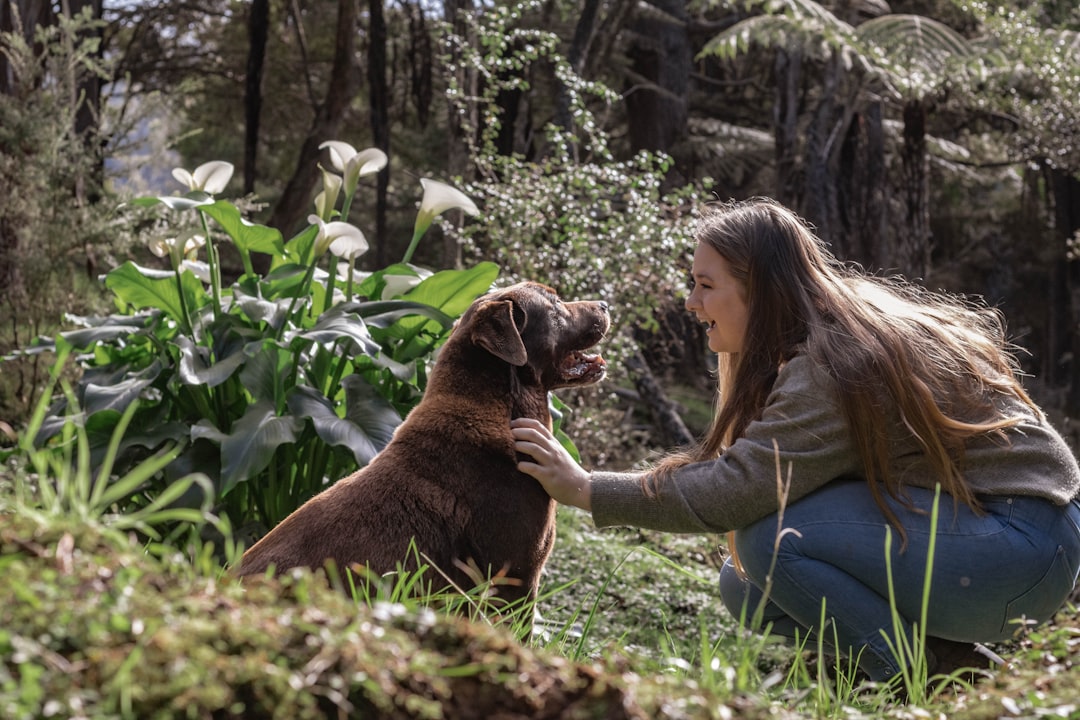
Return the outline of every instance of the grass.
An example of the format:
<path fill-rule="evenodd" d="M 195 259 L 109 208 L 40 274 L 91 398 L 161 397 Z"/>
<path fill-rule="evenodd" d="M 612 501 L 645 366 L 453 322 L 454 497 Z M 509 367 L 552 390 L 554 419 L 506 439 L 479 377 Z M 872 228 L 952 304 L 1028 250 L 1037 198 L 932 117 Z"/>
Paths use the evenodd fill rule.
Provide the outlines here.
<path fill-rule="evenodd" d="M 3 718 L 318 718 L 339 716 L 441 718 L 502 715 L 506 717 L 749 718 L 940 718 L 1080 717 L 1080 630 L 1071 604 L 1053 623 L 1030 632 L 1001 651 L 1012 664 L 972 685 L 938 684 L 924 692 L 923 669 L 908 679 L 909 704 L 861 679 L 852 662 L 829 657 L 819 637 L 788 646 L 743 631 L 721 606 L 715 584 L 723 547 L 720 538 L 621 529 L 597 531 L 584 512 L 561 508 L 557 540 L 536 606 L 499 607 L 497 580 L 467 591 L 416 595 L 419 573 L 357 578 L 298 571 L 279 579 L 257 579 L 242 585 L 222 569 L 221 558 L 234 563 L 240 551 L 206 508 L 177 509 L 159 498 L 128 517 L 114 506 L 160 458 L 120 479 L 90 474 L 80 430 L 68 428 L 66 457 L 45 456 L 24 443 L 25 463 L 9 465 L 0 477 L 0 707 Z M 536 610 L 543 617 L 530 637 L 525 631 Z M 226 542 L 209 542 L 198 532 L 201 525 Z M 180 518 L 189 531 L 161 534 Z M 919 641 L 899 651 L 921 656 Z"/>
<path fill-rule="evenodd" d="M 798 649 L 739 633 L 712 593 L 716 549 L 700 537 L 594 530 L 583 512 L 560 511 L 560 538 L 550 562 L 538 608 L 550 630 L 522 643 L 512 627 L 484 614 L 484 587 L 452 612 L 433 596 L 420 603 L 400 593 L 407 576 L 370 586 L 360 604 L 307 571 L 241 585 L 220 570 L 213 547 L 190 547 L 182 553 L 86 518 L 60 513 L 13 513 L 13 494 L 5 492 L 0 516 L 0 717 L 329 717 L 344 709 L 374 717 L 460 717 L 474 707 L 518 717 L 912 717 L 914 710 L 854 684 L 855 673 L 811 644 Z M 917 708 L 919 717 L 982 718 L 1016 716 L 1079 717 L 1074 698 L 1080 697 L 1080 636 L 1072 607 L 1055 624 L 1031 633 L 1007 653 L 1014 666 L 965 689 L 928 698 Z"/>

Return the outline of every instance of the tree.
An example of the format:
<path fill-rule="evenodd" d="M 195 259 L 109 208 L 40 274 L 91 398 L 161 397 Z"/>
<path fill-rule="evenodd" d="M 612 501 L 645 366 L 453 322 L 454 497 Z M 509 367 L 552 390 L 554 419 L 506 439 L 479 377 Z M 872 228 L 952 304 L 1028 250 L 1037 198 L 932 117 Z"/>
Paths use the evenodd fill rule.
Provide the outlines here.
<path fill-rule="evenodd" d="M 337 136 L 345 113 L 357 90 L 352 59 L 354 54 L 357 23 L 357 0 L 338 0 L 335 45 L 332 68 L 326 90 L 307 133 L 302 142 L 297 167 L 271 212 L 269 224 L 288 236 L 305 216 L 310 200 L 309 196 L 317 181 L 317 168 L 310 160 L 318 155 L 320 143 Z"/>
<path fill-rule="evenodd" d="M 270 0 L 253 0 L 249 9 L 248 30 L 248 59 L 245 77 L 245 93 L 244 97 L 245 123 L 243 190 L 247 195 L 255 191 L 256 168 L 262 100 L 262 79 L 270 21 Z"/>

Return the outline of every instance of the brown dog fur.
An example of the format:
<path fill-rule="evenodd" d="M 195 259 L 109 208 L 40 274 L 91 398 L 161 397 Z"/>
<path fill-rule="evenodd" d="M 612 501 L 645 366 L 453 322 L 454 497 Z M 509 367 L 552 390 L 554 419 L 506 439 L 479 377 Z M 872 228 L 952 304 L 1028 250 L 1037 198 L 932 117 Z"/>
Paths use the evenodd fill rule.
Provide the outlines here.
<path fill-rule="evenodd" d="M 416 569 L 415 558 L 409 556 L 410 540 L 426 562 L 440 568 L 425 577 L 436 589 L 447 585 L 446 578 L 466 590 L 477 582 L 463 566 L 475 566 L 484 576 L 504 573 L 509 582 L 498 585 L 498 597 L 508 602 L 536 596 L 541 570 L 553 547 L 555 532 L 555 504 L 536 480 L 518 471 L 510 419 L 529 416 L 551 425 L 547 393 L 552 389 L 598 382 L 606 369 L 601 357 L 582 353 L 600 341 L 610 326 L 606 302 L 562 302 L 551 288 L 535 283 L 522 283 L 481 297 L 462 316 L 438 356 L 423 397 L 395 433 L 391 442 L 365 467 L 312 498 L 244 553 L 238 572 L 242 576 L 263 574 L 272 566 L 278 573 L 297 566 L 317 568 L 332 559 L 339 569 L 360 565 L 380 574 L 402 567 Z"/>

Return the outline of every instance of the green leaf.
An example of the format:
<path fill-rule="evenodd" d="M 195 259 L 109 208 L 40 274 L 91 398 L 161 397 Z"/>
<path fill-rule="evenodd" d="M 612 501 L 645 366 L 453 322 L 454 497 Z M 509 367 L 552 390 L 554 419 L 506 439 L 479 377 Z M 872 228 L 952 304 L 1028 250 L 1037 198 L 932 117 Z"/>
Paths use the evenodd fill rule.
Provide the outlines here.
<path fill-rule="evenodd" d="M 471 268 L 463 270 L 447 270 L 441 271 L 424 280 L 415 288 L 405 295 L 403 299 L 429 305 L 452 317 L 459 317 L 471 304 L 477 298 L 490 290 L 499 273 L 499 266 L 490 262 L 482 262 Z"/>
<path fill-rule="evenodd" d="M 350 311 L 361 317 L 368 326 L 383 329 L 389 328 L 405 317 L 414 316 L 423 316 L 439 322 L 444 328 L 452 327 L 455 318 L 432 306 L 418 302 L 396 300 L 358 303 L 342 304 Z"/>
<path fill-rule="evenodd" d="M 174 273 L 170 271 L 161 271 L 140 267 L 129 260 L 107 274 L 105 283 L 123 302 L 140 309 L 151 308 L 159 309 L 174 320 L 186 322 L 180 297 L 181 286 L 190 312 L 207 304 L 209 299 L 201 282 L 189 271 L 181 272 L 179 287 Z"/>
<path fill-rule="evenodd" d="M 489 291 L 499 272 L 497 264 L 484 262 L 465 270 L 448 270 L 437 273 L 425 279 L 415 288 L 403 296 L 404 300 L 426 304 L 453 318 L 459 317 L 477 297 Z M 389 334 L 405 340 L 392 352 L 397 361 L 409 361 L 428 354 L 442 341 L 451 326 L 436 322 L 420 316 L 402 318 L 386 330 Z"/>
<path fill-rule="evenodd" d="M 318 233 L 318 226 L 312 225 L 296 235 L 285 244 L 285 252 L 281 259 L 282 263 L 289 262 L 305 266 L 310 265 L 313 260 L 311 256 Z M 272 266 L 276 269 L 278 262 L 273 261 Z"/>
<path fill-rule="evenodd" d="M 300 421 L 290 415 L 278 417 L 271 402 L 260 401 L 248 407 L 243 416 L 234 424 L 233 431 L 226 435 L 217 434 L 221 439 L 222 468 L 220 494 L 224 495 L 239 483 L 251 479 L 269 465 L 277 448 L 284 444 L 296 442 L 296 434 L 302 427 Z M 211 438 L 211 434 L 207 432 L 199 436 Z"/>
<path fill-rule="evenodd" d="M 309 267 L 294 263 L 283 263 L 278 265 L 267 275 L 262 294 L 264 298 L 292 297 L 297 295 Z"/>
<path fill-rule="evenodd" d="M 91 327 L 61 332 L 58 336 L 77 352 L 84 352 L 98 343 L 109 342 L 116 339 L 141 334 L 147 331 L 151 316 L 146 314 L 134 315 L 113 315 L 103 318 L 83 318 L 83 322 L 92 323 Z"/>
<path fill-rule="evenodd" d="M 290 412 L 294 415 L 311 419 L 317 435 L 328 445 L 345 447 L 350 450 L 359 466 L 366 465 L 391 439 L 395 428 L 401 423 L 401 416 L 359 376 L 351 375 L 343 379 L 342 383 L 346 388 L 346 404 L 348 411 L 345 419 L 339 416 L 332 402 L 317 390 L 308 386 L 297 386 L 289 390 L 287 401 Z"/>
<path fill-rule="evenodd" d="M 213 197 L 203 191 L 193 191 L 183 196 L 164 196 L 142 197 L 131 200 L 130 204 L 141 207 L 150 207 L 162 203 L 171 209 L 183 211 L 198 207 L 205 207 L 214 203 Z"/>
<path fill-rule="evenodd" d="M 552 433 L 565 450 L 574 458 L 574 460 L 580 463 L 580 453 L 571 439 L 562 428 L 562 421 L 565 415 L 566 405 L 553 393 L 548 393 L 548 401 L 549 409 L 552 419 Z"/>
<path fill-rule="evenodd" d="M 378 390 L 359 375 L 350 375 L 342 379 L 342 385 L 346 391 L 346 418 L 362 429 L 366 436 L 372 439 L 374 446 L 379 450 L 383 449 L 391 440 L 395 431 L 402 421 L 402 417 L 392 405 L 379 395 Z M 364 463 L 371 462 L 369 457 Z"/>
<path fill-rule="evenodd" d="M 215 387 L 228 380 L 243 363 L 245 358 L 243 353 L 238 351 L 211 364 L 207 364 L 206 355 L 210 354 L 208 348 L 197 346 L 189 337 L 179 334 L 173 341 L 180 350 L 180 360 L 177 370 L 180 381 L 188 385 L 205 385 L 209 387 Z"/>
<path fill-rule="evenodd" d="M 350 348 L 353 354 L 373 355 L 379 353 L 380 347 L 372 338 L 364 322 L 358 315 L 342 314 L 332 308 L 321 316 L 316 324 L 311 330 L 286 336 L 290 345 L 298 338 L 328 346 L 341 340 L 351 340 Z"/>
<path fill-rule="evenodd" d="M 82 401 L 82 406 L 89 417 L 104 410 L 113 410 L 122 413 L 130 403 L 141 396 L 144 390 L 151 385 L 161 372 L 163 366 L 156 360 L 151 366 L 138 373 L 132 373 L 123 380 L 105 385 L 90 383 L 85 385 Z"/>
<path fill-rule="evenodd" d="M 284 352 L 271 338 L 249 343 L 244 350 L 244 354 L 247 358 L 239 377 L 242 384 L 254 399 L 275 402 L 278 396 L 278 390 L 283 378 L 287 376 L 293 356 L 291 352 Z"/>
<path fill-rule="evenodd" d="M 237 208 L 227 201 L 218 201 L 213 204 L 201 207 L 203 212 L 218 222 L 239 249 L 249 252 L 259 252 L 279 256 L 284 255 L 285 251 L 284 243 L 280 231 L 270 227 L 251 223 L 243 218 Z"/>
<path fill-rule="evenodd" d="M 233 302 L 249 320 L 255 323 L 265 323 L 275 329 L 279 326 L 291 302 L 287 299 L 269 300 L 246 293 L 234 286 L 233 291 Z"/>

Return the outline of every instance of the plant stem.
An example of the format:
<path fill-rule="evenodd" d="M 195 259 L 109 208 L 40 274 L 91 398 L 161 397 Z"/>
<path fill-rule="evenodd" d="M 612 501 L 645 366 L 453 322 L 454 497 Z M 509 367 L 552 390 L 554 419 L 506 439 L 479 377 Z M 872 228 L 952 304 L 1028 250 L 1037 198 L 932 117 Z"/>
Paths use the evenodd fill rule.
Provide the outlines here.
<path fill-rule="evenodd" d="M 426 231 L 426 228 L 415 230 L 413 236 L 404 256 L 403 255 L 402 263 L 409 263 L 418 245 L 419 241 Z"/>
<path fill-rule="evenodd" d="M 206 240 L 208 262 L 211 281 L 212 296 L 214 303 L 213 307 L 215 320 L 219 319 L 221 311 L 221 287 L 220 264 L 216 248 L 212 238 L 205 213 L 201 211 L 198 212 Z"/>

